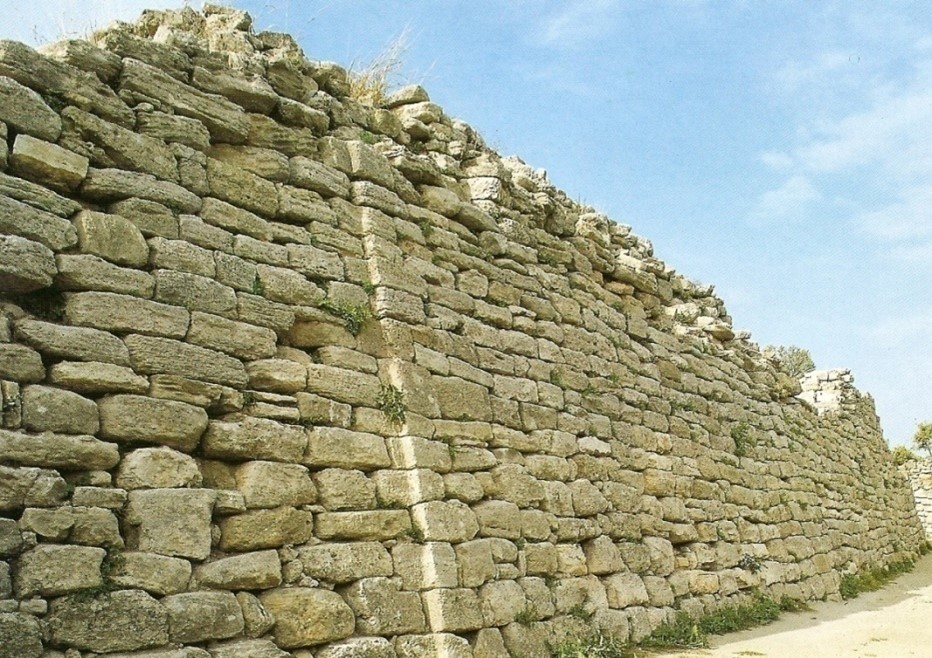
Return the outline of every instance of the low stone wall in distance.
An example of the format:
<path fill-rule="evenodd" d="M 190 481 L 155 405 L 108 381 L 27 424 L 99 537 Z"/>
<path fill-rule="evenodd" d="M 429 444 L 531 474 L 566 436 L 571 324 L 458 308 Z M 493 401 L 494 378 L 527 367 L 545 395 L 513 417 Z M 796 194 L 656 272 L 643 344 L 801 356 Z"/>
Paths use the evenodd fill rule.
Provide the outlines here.
<path fill-rule="evenodd" d="M 890 459 L 871 401 L 838 372 L 799 383 L 778 371 L 744 334 L 734 332 L 722 300 L 654 257 L 650 243 L 553 187 L 543 172 L 491 151 L 468 125 L 450 118 L 418 87 L 404 88 L 374 107 L 351 99 L 344 69 L 306 59 L 288 35 L 252 32 L 247 14 L 209 6 L 204 11 L 146 12 L 138 22 L 40 49 L 0 41 L 0 658 L 143 656 L 149 658 L 546 657 L 548 644 L 595 629 L 636 641 L 681 610 L 697 616 L 762 592 L 808 600 L 838 597 L 841 574 L 914 557 L 923 536 L 909 486 Z"/>

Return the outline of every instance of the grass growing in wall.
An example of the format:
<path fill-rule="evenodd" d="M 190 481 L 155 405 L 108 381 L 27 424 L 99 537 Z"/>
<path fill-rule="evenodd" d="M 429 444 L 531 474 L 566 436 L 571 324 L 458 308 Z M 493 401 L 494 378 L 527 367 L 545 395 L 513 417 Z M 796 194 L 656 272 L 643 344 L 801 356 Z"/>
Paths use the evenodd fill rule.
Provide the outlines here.
<path fill-rule="evenodd" d="M 840 586 L 840 595 L 846 600 L 855 598 L 864 592 L 874 591 L 879 589 L 898 576 L 912 571 L 914 564 L 910 559 L 905 561 L 893 563 L 888 566 L 869 570 L 856 574 L 842 574 Z"/>
<path fill-rule="evenodd" d="M 351 334 L 355 336 L 359 334 L 364 324 L 371 316 L 371 312 L 366 306 L 341 303 L 325 299 L 320 304 L 320 308 L 331 314 L 343 320 L 346 328 Z"/>
<path fill-rule="evenodd" d="M 379 407 L 388 420 L 394 424 L 402 424 L 405 420 L 406 405 L 404 399 L 404 392 L 392 385 L 386 385 L 382 384 L 378 400 Z"/>
<path fill-rule="evenodd" d="M 587 636 L 579 638 L 571 638 L 551 648 L 551 658 L 635 658 L 636 656 L 631 647 L 616 638 L 604 634 L 597 630 Z"/>

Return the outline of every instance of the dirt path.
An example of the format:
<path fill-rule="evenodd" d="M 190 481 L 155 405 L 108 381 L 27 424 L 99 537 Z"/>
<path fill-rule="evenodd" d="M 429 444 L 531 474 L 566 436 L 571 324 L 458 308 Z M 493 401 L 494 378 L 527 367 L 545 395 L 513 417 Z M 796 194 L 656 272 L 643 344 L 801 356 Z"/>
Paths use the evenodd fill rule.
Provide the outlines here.
<path fill-rule="evenodd" d="M 818 603 L 808 612 L 786 613 L 777 621 L 770 625 L 725 636 L 712 636 L 712 649 L 655 654 L 659 658 L 735 658 L 756 657 L 779 658 L 896 658 L 932 656 L 932 555 L 928 555 L 918 562 L 914 571 L 901 577 L 880 591 L 866 593 L 851 601 Z"/>

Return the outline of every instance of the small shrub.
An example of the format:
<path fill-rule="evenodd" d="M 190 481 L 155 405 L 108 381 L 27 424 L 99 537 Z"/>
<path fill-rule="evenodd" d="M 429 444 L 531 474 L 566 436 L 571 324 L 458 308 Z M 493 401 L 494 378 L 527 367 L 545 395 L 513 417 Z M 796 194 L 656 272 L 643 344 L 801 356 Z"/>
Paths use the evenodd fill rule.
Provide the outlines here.
<path fill-rule="evenodd" d="M 378 143 L 379 139 L 376 135 L 368 131 L 363 130 L 360 134 L 359 137 L 362 142 L 369 145 L 373 145 Z"/>
<path fill-rule="evenodd" d="M 635 658 L 633 651 L 621 640 L 604 634 L 597 630 L 589 635 L 581 638 L 571 638 L 550 649 L 552 658 Z"/>
<path fill-rule="evenodd" d="M 918 425 L 913 438 L 913 443 L 916 448 L 924 450 L 932 457 L 932 422 L 923 422 Z"/>
<path fill-rule="evenodd" d="M 903 561 L 892 563 L 884 567 L 870 569 L 854 574 L 843 574 L 841 580 L 839 591 L 844 600 L 855 598 L 862 593 L 879 589 L 898 576 L 913 570 L 914 563 L 908 559 Z"/>
<path fill-rule="evenodd" d="M 539 614 L 533 605 L 528 605 L 525 609 L 519 612 L 515 617 L 515 622 L 526 626 L 537 620 L 539 616 Z"/>
<path fill-rule="evenodd" d="M 911 461 L 915 461 L 918 459 L 917 455 L 908 448 L 901 445 L 896 447 L 891 451 L 891 455 L 895 464 L 899 466 Z"/>
<path fill-rule="evenodd" d="M 778 359 L 778 366 L 780 370 L 797 379 L 816 368 L 813 360 L 809 351 L 796 346 L 775 346 L 771 345 L 764 348 L 763 353 L 765 357 Z"/>
<path fill-rule="evenodd" d="M 403 67 L 405 56 L 410 47 L 409 39 L 411 31 L 406 27 L 402 32 L 392 39 L 370 63 L 359 69 L 352 67 L 349 73 L 349 94 L 351 98 L 363 104 L 377 107 L 384 101 L 389 92 L 393 77 L 397 76 Z"/>
<path fill-rule="evenodd" d="M 371 317 L 371 313 L 367 306 L 346 304 L 325 299 L 320 305 L 321 308 L 331 314 L 342 319 L 348 331 L 355 336 L 359 334 L 365 321 Z"/>
<path fill-rule="evenodd" d="M 640 644 L 645 647 L 662 648 L 676 647 L 681 648 L 704 648 L 708 646 L 708 635 L 693 618 L 683 612 L 679 612 L 673 622 L 665 622 L 659 626 L 646 638 Z"/>
<path fill-rule="evenodd" d="M 734 454 L 739 457 L 747 456 L 749 448 L 756 446 L 757 442 L 755 437 L 751 433 L 750 428 L 747 422 L 742 421 L 731 429 L 730 434 L 735 443 L 735 447 Z"/>
<path fill-rule="evenodd" d="M 252 283 L 250 292 L 255 295 L 260 296 L 264 294 L 264 285 L 261 280 L 259 275 L 257 272 Z"/>
<path fill-rule="evenodd" d="M 392 385 L 386 385 L 382 384 L 378 400 L 379 407 L 388 420 L 394 424 L 399 424 L 404 423 L 405 419 L 406 405 L 404 399 L 404 392 Z"/>
<path fill-rule="evenodd" d="M 757 573 L 762 567 L 759 559 L 751 554 L 744 553 L 738 562 L 738 566 L 753 573 Z"/>
<path fill-rule="evenodd" d="M 799 612 L 811 610 L 811 608 L 808 603 L 800 599 L 796 599 L 783 594 L 779 602 L 779 610 L 785 612 Z"/>

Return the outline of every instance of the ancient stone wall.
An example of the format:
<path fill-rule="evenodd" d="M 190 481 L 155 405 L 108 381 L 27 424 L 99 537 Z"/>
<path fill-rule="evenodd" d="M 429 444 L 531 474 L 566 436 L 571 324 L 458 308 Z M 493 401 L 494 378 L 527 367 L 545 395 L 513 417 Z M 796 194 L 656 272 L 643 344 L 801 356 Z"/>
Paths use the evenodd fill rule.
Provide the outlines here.
<path fill-rule="evenodd" d="M 924 529 L 927 538 L 932 539 L 932 459 L 922 458 L 915 460 L 909 460 L 900 466 L 900 471 L 909 481 L 912 488 L 918 515 Z"/>
<path fill-rule="evenodd" d="M 544 173 L 490 151 L 467 125 L 449 118 L 418 86 L 402 89 L 374 108 L 352 100 L 343 68 L 306 59 L 289 36 L 251 33 L 248 15 L 209 7 L 203 12 L 147 12 L 138 23 L 36 50 L 0 41 L 0 387 L 0 658 L 142 654 L 149 658 L 348 657 L 390 658 L 546 656 L 548 643 L 595 628 L 636 641 L 679 610 L 698 615 L 761 591 L 807 599 L 837 596 L 841 573 L 912 557 L 923 537 L 908 486 L 887 454 L 870 398 L 859 394 L 842 373 L 815 375 L 803 388 L 775 368 L 744 335 L 735 335 L 721 300 L 653 257 L 650 243 L 554 189 Z"/>

